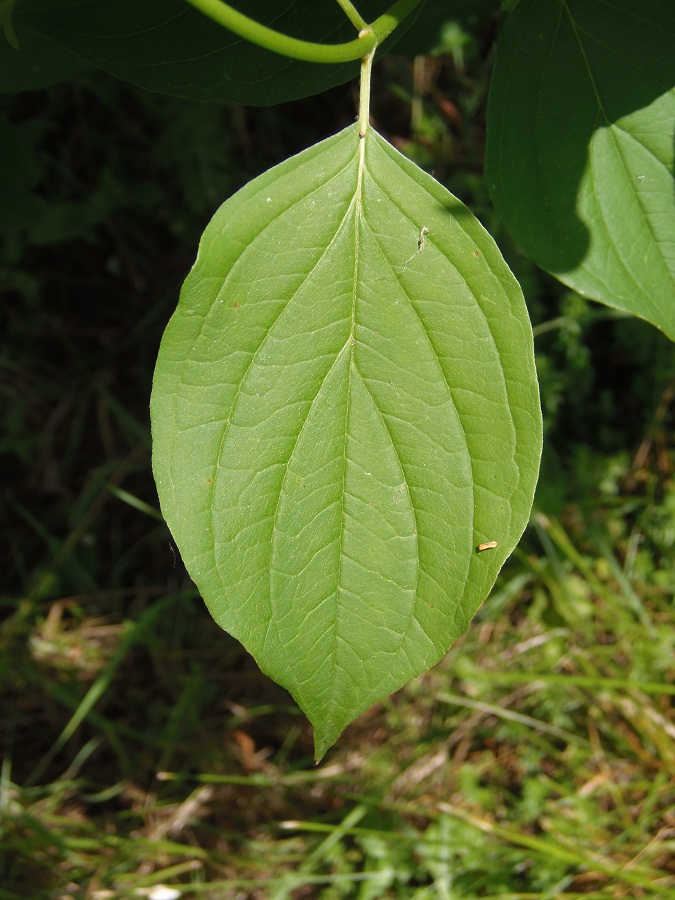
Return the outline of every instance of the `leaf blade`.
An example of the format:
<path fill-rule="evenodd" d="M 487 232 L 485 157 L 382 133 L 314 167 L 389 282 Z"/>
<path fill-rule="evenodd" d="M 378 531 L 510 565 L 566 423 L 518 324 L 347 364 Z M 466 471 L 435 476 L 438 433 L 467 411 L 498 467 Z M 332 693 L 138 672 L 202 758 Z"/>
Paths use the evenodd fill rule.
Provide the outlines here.
<path fill-rule="evenodd" d="M 216 620 L 249 648 L 265 672 L 289 689 L 313 723 L 319 758 L 357 714 L 437 661 L 466 626 L 527 523 L 538 466 L 542 432 L 529 326 L 521 293 L 490 238 L 462 205 L 371 130 L 363 142 L 355 125 L 256 180 L 224 205 L 206 230 L 200 252 L 162 346 L 153 393 L 154 465 L 162 507 L 189 569 Z M 478 543 L 498 538 L 499 548 L 489 554 L 476 553 Z M 189 506 L 204 530 L 198 534 L 181 511 Z M 430 228 L 422 250 L 414 254 L 422 227 Z M 207 383 L 214 359 L 218 364 L 217 384 Z"/>

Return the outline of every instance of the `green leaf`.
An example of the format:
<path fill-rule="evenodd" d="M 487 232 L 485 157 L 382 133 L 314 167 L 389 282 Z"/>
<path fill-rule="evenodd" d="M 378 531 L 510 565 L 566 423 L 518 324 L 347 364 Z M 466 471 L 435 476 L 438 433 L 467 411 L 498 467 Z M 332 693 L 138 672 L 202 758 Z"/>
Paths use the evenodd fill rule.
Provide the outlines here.
<path fill-rule="evenodd" d="M 162 341 L 152 394 L 153 463 L 162 509 L 189 570 L 217 622 L 245 645 L 265 672 L 288 689 L 313 723 L 318 759 L 360 712 L 435 663 L 468 625 L 528 522 L 540 457 L 541 421 L 530 326 L 521 291 L 488 233 L 458 200 L 370 129 L 363 140 L 354 125 L 257 178 L 222 206 L 203 234 L 198 257 Z M 477 545 L 491 540 L 499 546 L 480 552 Z"/>
<path fill-rule="evenodd" d="M 235 100 L 244 104 L 267 105 L 318 93 L 358 75 L 359 61 L 339 66 L 297 62 L 248 43 L 215 23 L 182 0 L 51 0 L 23 0 L 16 8 L 15 18 L 18 23 L 63 45 L 88 63 L 149 90 L 200 100 Z M 278 0 L 242 0 L 235 4 L 240 11 L 277 30 L 302 39 L 335 43 L 356 38 L 356 31 L 335 0 L 293 0 L 280 5 Z M 389 0 L 362 0 L 358 9 L 369 19 L 374 19 L 390 6 Z"/>
<path fill-rule="evenodd" d="M 675 340 L 675 216 L 673 211 L 675 116 L 675 4 L 667 0 L 549 0 L 521 0 L 501 34 L 489 104 L 487 168 L 488 182 L 496 208 L 521 248 L 534 260 L 580 294 L 645 318 Z"/>
<path fill-rule="evenodd" d="M 87 70 L 87 64 L 57 43 L 18 25 L 16 29 L 17 49 L 5 40 L 0 39 L 0 92 L 5 93 L 39 90 L 76 76 Z"/>

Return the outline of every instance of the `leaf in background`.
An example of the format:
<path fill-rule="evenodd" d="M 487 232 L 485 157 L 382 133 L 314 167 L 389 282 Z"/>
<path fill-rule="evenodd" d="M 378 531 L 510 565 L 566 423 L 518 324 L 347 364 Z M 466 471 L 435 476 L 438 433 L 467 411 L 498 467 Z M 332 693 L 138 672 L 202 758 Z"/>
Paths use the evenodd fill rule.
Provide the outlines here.
<path fill-rule="evenodd" d="M 266 673 L 286 687 L 313 722 L 318 759 L 359 713 L 438 661 L 469 623 L 528 522 L 540 457 L 541 422 L 530 326 L 521 291 L 490 236 L 462 204 L 371 130 L 362 142 L 355 125 L 260 176 L 223 205 L 205 230 L 197 259 L 163 339 L 156 368 L 152 400 L 154 470 L 162 508 L 189 570 L 217 622 L 246 646 Z M 478 553 L 478 544 L 495 540 L 499 546 Z M 421 252 L 417 252 L 421 229 L 428 229 Z"/>
<path fill-rule="evenodd" d="M 88 68 L 85 62 L 59 44 L 28 29 L 18 26 L 15 31 L 19 46 L 17 50 L 0 36 L 0 93 L 6 93 L 40 90 L 80 74 Z"/>
<path fill-rule="evenodd" d="M 269 105 L 317 93 L 356 77 L 360 62 L 338 65 L 316 64 L 295 61 L 250 44 L 215 23 L 182 0 L 21 0 L 15 11 L 15 22 L 60 43 L 88 63 L 149 90 L 202 100 L 231 100 L 254 105 Z M 264 24 L 301 39 L 334 43 L 355 39 L 357 32 L 334 0 L 293 0 L 280 5 L 278 0 L 241 0 L 233 6 Z M 391 5 L 387 0 L 360 0 L 359 9 L 367 19 L 374 20 Z"/>
<path fill-rule="evenodd" d="M 487 180 L 496 208 L 519 245 L 534 260 L 580 294 L 641 316 L 675 339 L 675 215 L 673 178 L 675 123 L 675 4 L 669 0 L 558 0 L 521 0 L 501 33 L 488 110 Z"/>

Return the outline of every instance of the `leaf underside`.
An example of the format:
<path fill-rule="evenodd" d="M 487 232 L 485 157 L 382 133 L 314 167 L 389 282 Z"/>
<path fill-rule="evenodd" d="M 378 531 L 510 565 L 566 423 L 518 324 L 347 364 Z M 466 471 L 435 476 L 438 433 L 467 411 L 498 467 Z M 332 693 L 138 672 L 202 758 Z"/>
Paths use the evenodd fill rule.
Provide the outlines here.
<path fill-rule="evenodd" d="M 493 201 L 511 234 L 533 260 L 581 294 L 644 318 L 675 340 L 675 52 L 675 4 L 670 0 L 562 0 L 522 0 L 507 21 L 500 38 L 489 103 L 486 172 Z"/>
<path fill-rule="evenodd" d="M 541 422 L 530 326 L 521 291 L 487 232 L 458 200 L 370 129 L 363 140 L 354 125 L 257 178 L 222 206 L 204 232 L 199 252 L 161 346 L 152 395 L 153 463 L 162 508 L 189 571 L 217 622 L 246 646 L 266 673 L 289 690 L 313 724 L 318 759 L 356 715 L 435 663 L 467 626 L 527 524 L 537 475 L 541 444 Z M 479 553 L 478 544 L 496 540 L 499 546 Z"/>
<path fill-rule="evenodd" d="M 64 80 L 78 76 L 87 69 L 86 63 L 57 43 L 18 25 L 15 32 L 20 49 L 16 50 L 0 33 L 0 92 L 8 94 L 43 89 Z"/>
<path fill-rule="evenodd" d="M 279 55 L 247 42 L 212 21 L 184 0 L 50 0 L 22 0 L 16 7 L 16 22 L 27 31 L 57 42 L 87 63 L 148 90 L 201 100 L 234 100 L 241 103 L 264 106 L 317 93 L 356 77 L 360 61 L 334 65 L 299 62 Z M 305 0 L 240 0 L 233 4 L 241 12 L 274 29 L 312 42 L 335 43 L 355 39 L 356 31 L 336 2 Z M 359 6 L 364 16 L 374 19 L 388 8 L 388 0 L 360 0 Z"/>

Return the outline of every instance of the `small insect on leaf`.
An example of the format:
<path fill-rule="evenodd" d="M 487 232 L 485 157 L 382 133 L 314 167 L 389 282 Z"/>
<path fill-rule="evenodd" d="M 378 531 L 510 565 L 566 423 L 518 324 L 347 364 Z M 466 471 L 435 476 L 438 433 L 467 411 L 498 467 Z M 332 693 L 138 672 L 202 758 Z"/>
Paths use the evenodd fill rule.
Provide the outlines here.
<path fill-rule="evenodd" d="M 491 541 L 479 544 L 477 548 L 478 552 L 482 552 L 486 550 L 495 549 L 498 545 L 498 541 Z"/>

